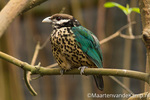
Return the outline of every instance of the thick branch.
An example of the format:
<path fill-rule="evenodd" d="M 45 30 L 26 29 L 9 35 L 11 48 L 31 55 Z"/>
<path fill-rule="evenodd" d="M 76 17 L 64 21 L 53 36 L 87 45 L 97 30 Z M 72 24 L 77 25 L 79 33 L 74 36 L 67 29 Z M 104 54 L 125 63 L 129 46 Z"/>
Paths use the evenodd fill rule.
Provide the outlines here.
<path fill-rule="evenodd" d="M 140 8 L 141 16 L 143 28 L 143 33 L 142 34 L 143 36 L 143 40 L 145 44 L 147 50 L 147 54 L 146 67 L 146 72 L 150 74 L 150 0 L 139 0 L 139 4 Z M 150 91 L 150 89 L 149 87 L 150 83 L 148 86 L 146 83 L 145 85 L 145 91 Z"/>
<path fill-rule="evenodd" d="M 48 0 L 31 0 L 26 6 L 24 10 L 21 12 L 23 13 L 35 7 L 36 6 L 37 6 L 41 4 L 46 1 Z"/>
<path fill-rule="evenodd" d="M 17 15 L 18 16 L 27 4 L 29 1 L 30 0 L 10 0 L 5 7 L 1 10 L 0 15 L 0 24 L 1 22 L 0 27 L 0 37 L 1 37 L 7 28 L 14 19 Z"/>
<path fill-rule="evenodd" d="M 134 78 L 142 80 L 148 83 L 149 83 L 149 75 L 150 74 L 141 72 L 128 70 L 116 69 L 111 69 L 95 68 L 86 68 L 84 72 L 84 75 L 95 75 L 100 74 L 108 76 L 110 75 L 115 76 L 120 76 Z M 0 50 L 0 58 L 5 59 L 5 60 L 10 62 L 11 63 L 12 63 L 25 70 L 31 71 L 33 75 L 34 74 L 49 75 L 60 75 L 60 70 L 62 69 L 58 68 L 46 68 L 37 66 L 33 66 L 27 63 L 21 61 L 13 57 L 1 52 Z M 80 71 L 77 69 L 73 69 L 73 70 L 65 72 L 64 71 L 64 75 L 80 75 Z"/>
<path fill-rule="evenodd" d="M 0 27 L 0 37 L 2 36 L 10 24 L 18 15 L 27 11 L 38 5 L 39 5 L 44 2 L 48 0 L 10 0 L 5 7 L 1 10 L 0 15 L 0 24 L 1 22 Z"/>
<path fill-rule="evenodd" d="M 150 0 L 139 0 L 139 3 L 141 15 L 143 28 L 143 34 L 142 32 L 143 36 L 143 39 L 146 46 L 150 46 Z"/>

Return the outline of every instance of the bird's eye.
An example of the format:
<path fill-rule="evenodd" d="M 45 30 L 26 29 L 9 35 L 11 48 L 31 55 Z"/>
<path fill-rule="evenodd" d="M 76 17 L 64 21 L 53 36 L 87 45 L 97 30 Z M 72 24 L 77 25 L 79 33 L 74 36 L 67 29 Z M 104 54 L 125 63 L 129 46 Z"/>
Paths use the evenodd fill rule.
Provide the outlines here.
<path fill-rule="evenodd" d="M 61 17 L 56 17 L 57 22 L 58 21 L 61 20 Z"/>

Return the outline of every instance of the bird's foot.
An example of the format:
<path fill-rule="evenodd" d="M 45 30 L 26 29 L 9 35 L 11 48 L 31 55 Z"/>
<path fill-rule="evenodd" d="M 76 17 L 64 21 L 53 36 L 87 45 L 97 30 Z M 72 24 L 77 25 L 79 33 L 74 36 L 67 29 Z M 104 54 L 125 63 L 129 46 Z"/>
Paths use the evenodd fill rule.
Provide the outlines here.
<path fill-rule="evenodd" d="M 67 71 L 63 69 L 61 69 L 60 72 L 61 76 L 63 76 L 63 73 Z"/>
<path fill-rule="evenodd" d="M 81 76 L 84 72 L 85 68 L 89 68 L 86 66 L 82 66 L 77 69 L 80 70 L 80 74 Z"/>

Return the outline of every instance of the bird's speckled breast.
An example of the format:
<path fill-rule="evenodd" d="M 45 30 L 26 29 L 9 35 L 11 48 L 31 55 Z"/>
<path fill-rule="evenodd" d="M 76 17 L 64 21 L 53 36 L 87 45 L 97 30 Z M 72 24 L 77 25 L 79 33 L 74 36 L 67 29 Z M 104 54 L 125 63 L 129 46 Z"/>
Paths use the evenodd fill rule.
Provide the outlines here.
<path fill-rule="evenodd" d="M 50 39 L 52 46 L 52 51 L 55 58 L 57 62 L 61 68 L 67 70 L 71 69 L 75 67 L 87 66 L 88 67 L 95 66 L 93 62 L 89 59 L 88 58 L 78 46 L 75 39 L 75 36 L 72 31 L 70 27 L 61 27 L 63 28 L 55 29 L 53 30 L 51 35 Z"/>

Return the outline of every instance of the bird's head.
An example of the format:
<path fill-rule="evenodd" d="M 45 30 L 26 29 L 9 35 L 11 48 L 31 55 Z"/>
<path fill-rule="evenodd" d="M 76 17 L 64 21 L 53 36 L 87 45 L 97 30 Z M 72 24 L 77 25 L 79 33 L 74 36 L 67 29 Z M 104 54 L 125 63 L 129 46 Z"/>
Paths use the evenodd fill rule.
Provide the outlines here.
<path fill-rule="evenodd" d="M 46 23 L 51 23 L 54 28 L 69 27 L 73 27 L 80 26 L 80 24 L 73 16 L 66 14 L 55 14 L 49 17 L 47 17 L 41 22 Z"/>

